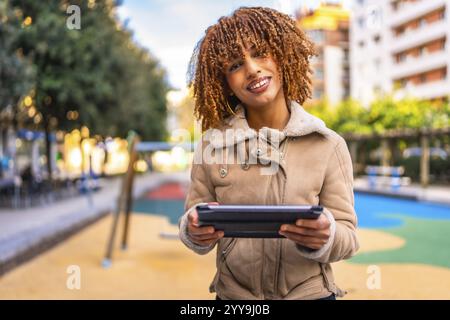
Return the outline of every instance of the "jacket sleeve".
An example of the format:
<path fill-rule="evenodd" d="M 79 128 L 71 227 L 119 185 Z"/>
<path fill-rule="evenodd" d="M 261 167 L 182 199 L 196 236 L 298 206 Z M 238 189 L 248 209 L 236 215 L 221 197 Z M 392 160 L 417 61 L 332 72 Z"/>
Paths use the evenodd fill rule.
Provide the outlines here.
<path fill-rule="evenodd" d="M 215 245 L 215 243 L 209 246 L 202 246 L 194 243 L 189 236 L 187 229 L 188 223 L 188 214 L 199 204 L 203 204 L 216 201 L 215 197 L 214 188 L 206 168 L 207 164 L 203 160 L 202 156 L 205 144 L 202 137 L 202 139 L 198 144 L 194 153 L 194 157 L 190 177 L 190 182 L 184 206 L 185 213 L 179 220 L 179 236 L 181 241 L 189 248 L 195 252 L 202 255 L 207 253 L 213 249 Z"/>
<path fill-rule="evenodd" d="M 324 182 L 319 197 L 320 203 L 324 208 L 324 213 L 331 223 L 330 228 L 330 237 L 327 243 L 319 250 L 309 250 L 306 248 L 298 246 L 298 247 L 304 257 L 323 263 L 329 263 L 350 258 L 356 253 L 359 248 L 359 244 L 356 233 L 357 219 L 354 207 L 353 178 L 353 169 L 350 154 L 344 139 L 339 136 L 339 141 L 335 147 L 328 161 Z"/>

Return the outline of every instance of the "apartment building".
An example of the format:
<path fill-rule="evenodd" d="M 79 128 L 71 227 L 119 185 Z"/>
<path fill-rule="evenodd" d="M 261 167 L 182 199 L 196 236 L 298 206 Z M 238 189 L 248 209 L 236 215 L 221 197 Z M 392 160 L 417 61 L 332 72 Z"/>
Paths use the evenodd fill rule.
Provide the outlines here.
<path fill-rule="evenodd" d="M 406 96 L 412 96 L 422 99 L 447 101 L 450 94 L 450 78 L 448 74 L 450 63 L 450 20 L 449 16 L 450 0 L 356 0 L 354 4 L 350 30 L 351 65 L 352 73 L 351 77 L 352 97 L 368 103 L 374 99 L 378 93 L 388 93 L 393 92 L 396 98 L 402 98 Z"/>
<path fill-rule="evenodd" d="M 318 8 L 312 9 L 302 8 L 296 14 L 299 27 L 307 33 L 317 46 L 318 52 L 318 56 L 311 60 L 311 64 L 313 71 L 313 98 L 311 102 L 313 103 L 323 98 L 327 98 L 329 102 L 333 105 L 350 96 L 350 74 L 349 51 L 349 14 L 351 13 L 340 4 L 323 2 Z"/>

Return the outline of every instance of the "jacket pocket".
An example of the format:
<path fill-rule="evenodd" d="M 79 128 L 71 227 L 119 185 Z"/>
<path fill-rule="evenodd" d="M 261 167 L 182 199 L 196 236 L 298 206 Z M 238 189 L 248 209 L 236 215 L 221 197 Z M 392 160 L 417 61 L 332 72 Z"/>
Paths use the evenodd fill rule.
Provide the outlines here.
<path fill-rule="evenodd" d="M 282 239 L 281 256 L 278 279 L 278 292 L 281 297 L 287 296 L 294 290 L 299 287 L 304 286 L 313 278 L 321 274 L 321 270 L 317 262 L 303 257 L 293 241 L 286 239 Z M 321 285 L 323 286 L 323 281 Z"/>
<path fill-rule="evenodd" d="M 262 241 L 261 239 L 248 238 L 238 238 L 235 243 L 227 249 L 226 256 L 223 260 L 223 264 L 221 268 L 221 275 L 220 283 L 227 287 L 230 290 L 241 292 L 250 292 L 257 295 L 261 289 L 260 285 L 262 269 L 263 256 L 263 252 L 261 247 Z"/>
<path fill-rule="evenodd" d="M 237 241 L 237 238 L 232 238 L 223 246 L 223 250 L 222 248 L 220 253 L 221 257 L 221 260 L 225 261 L 226 258 L 233 248 Z"/>

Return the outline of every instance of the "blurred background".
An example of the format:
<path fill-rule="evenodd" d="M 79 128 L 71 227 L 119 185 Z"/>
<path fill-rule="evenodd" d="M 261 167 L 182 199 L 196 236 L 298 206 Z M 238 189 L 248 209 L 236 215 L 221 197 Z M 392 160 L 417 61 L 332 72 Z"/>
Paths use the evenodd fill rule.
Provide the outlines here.
<path fill-rule="evenodd" d="M 186 86 L 187 65 L 195 45 L 209 25 L 241 6 L 268 6 L 291 15 L 316 44 L 319 54 L 311 60 L 313 72 L 313 97 L 303 105 L 346 139 L 352 157 L 355 181 L 355 206 L 358 214 L 362 249 L 355 258 L 335 265 L 337 285 L 348 291 L 347 299 L 450 299 L 450 293 L 450 195 L 450 76 L 450 0 L 380 0 L 308 1 L 284 0 L 238 1 L 114 0 L 63 1 L 0 0 L 0 299 L 204 299 L 215 298 L 206 291 L 215 271 L 214 253 L 199 257 L 187 250 L 177 238 L 177 220 L 183 213 L 192 157 L 200 126 L 194 119 L 192 97 Z"/>

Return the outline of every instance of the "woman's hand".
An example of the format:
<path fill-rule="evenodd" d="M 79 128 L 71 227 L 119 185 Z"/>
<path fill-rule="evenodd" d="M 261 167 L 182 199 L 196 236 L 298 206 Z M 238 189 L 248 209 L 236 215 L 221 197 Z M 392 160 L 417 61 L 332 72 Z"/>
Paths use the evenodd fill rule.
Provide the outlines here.
<path fill-rule="evenodd" d="M 285 224 L 280 227 L 280 234 L 302 246 L 307 247 L 311 249 L 317 250 L 322 248 L 327 242 L 330 236 L 330 223 L 324 214 L 321 214 L 318 219 L 298 219 L 295 224 Z"/>
<path fill-rule="evenodd" d="M 198 224 L 199 223 L 197 210 L 192 210 L 188 215 L 188 233 L 193 242 L 199 245 L 204 246 L 208 246 L 216 242 L 216 241 L 224 236 L 224 231 L 215 231 L 214 227 L 210 226 L 199 227 Z M 210 202 L 207 204 L 219 204 L 216 202 Z"/>

